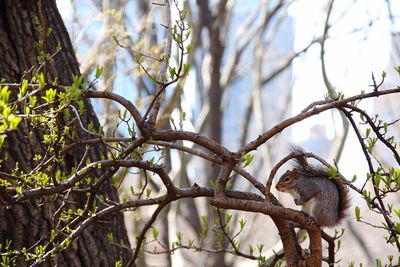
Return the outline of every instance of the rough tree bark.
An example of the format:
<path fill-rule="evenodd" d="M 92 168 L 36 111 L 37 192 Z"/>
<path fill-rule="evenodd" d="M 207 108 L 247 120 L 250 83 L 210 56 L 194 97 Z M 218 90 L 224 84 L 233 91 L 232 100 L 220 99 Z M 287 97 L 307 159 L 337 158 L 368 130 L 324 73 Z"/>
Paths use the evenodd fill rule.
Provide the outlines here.
<path fill-rule="evenodd" d="M 34 17 L 39 17 L 38 0 L 25 0 L 21 1 L 5 0 L 0 2 L 0 77 L 6 79 L 7 82 L 20 82 L 25 72 L 38 65 L 37 60 L 39 50 L 36 44 L 41 37 L 34 23 Z M 122 214 L 118 214 L 109 220 L 97 223 L 85 231 L 82 237 L 72 243 L 70 247 L 62 253 L 53 258 L 52 262 L 43 264 L 46 266 L 108 266 L 114 266 L 116 260 L 122 258 L 125 263 L 129 258 L 130 251 L 108 244 L 107 233 L 112 232 L 115 240 L 122 240 L 125 244 L 129 244 Z M 11 246 L 16 249 L 28 248 L 40 240 L 49 236 L 51 227 L 53 223 L 51 218 L 57 208 L 58 201 L 40 198 L 26 203 L 7 206 L 0 202 L 0 243 L 5 244 L 6 240 L 12 240 Z M 42 0 L 42 7 L 43 16 L 47 28 L 51 27 L 53 31 L 46 41 L 48 53 L 56 52 L 57 42 L 61 44 L 62 50 L 54 56 L 53 60 L 49 65 L 47 77 L 53 80 L 56 76 L 59 84 L 71 85 L 73 75 L 80 75 L 79 67 L 67 32 L 54 0 Z M 22 122 L 17 130 L 8 136 L 0 157 L 4 160 L 1 164 L 0 171 L 10 173 L 18 165 L 21 171 L 28 172 L 33 168 L 35 163 L 33 159 L 35 154 L 43 154 L 45 149 L 41 142 L 41 135 L 39 131 L 33 130 L 34 134 L 29 136 L 30 129 L 28 125 Z M 60 164 L 60 168 L 67 173 L 78 163 L 85 149 L 83 148 L 64 158 L 64 162 Z M 97 129 L 99 125 L 90 102 L 85 102 L 85 108 L 86 112 L 82 119 L 85 124 L 92 123 Z M 109 181 L 102 187 L 102 193 L 113 201 L 118 201 L 118 195 L 116 190 Z M 106 156 L 106 149 L 102 146 L 98 146 L 90 151 L 89 159 L 93 161 L 100 159 L 101 155 Z M 84 196 L 75 195 L 71 197 L 75 207 L 83 206 L 85 200 Z M 87 139 L 83 131 L 76 131 L 80 139 Z M 17 266 L 26 266 L 22 257 L 17 261 Z M 29 72 L 25 77 L 29 78 Z"/>

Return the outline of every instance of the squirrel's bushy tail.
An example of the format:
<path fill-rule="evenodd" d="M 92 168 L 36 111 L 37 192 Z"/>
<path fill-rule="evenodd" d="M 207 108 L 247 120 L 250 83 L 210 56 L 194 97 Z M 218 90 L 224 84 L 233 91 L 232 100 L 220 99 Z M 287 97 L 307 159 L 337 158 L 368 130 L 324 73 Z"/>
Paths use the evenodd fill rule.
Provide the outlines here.
<path fill-rule="evenodd" d="M 295 168 L 299 169 L 300 173 L 307 177 L 312 177 L 326 179 L 330 179 L 334 183 L 338 190 L 339 194 L 338 212 L 338 216 L 337 223 L 339 223 L 346 215 L 346 211 L 350 205 L 349 190 L 340 176 L 332 177 L 327 167 L 322 165 L 310 165 L 307 160 L 307 157 L 305 156 L 305 152 L 302 148 L 298 146 L 292 145 L 290 149 L 294 153 L 296 154 L 295 161 Z"/>
<path fill-rule="evenodd" d="M 338 177 L 334 177 L 332 180 L 338 188 L 339 194 L 339 198 L 338 217 L 338 222 L 340 222 L 346 215 L 346 211 L 349 207 L 350 206 L 350 202 L 349 191 L 347 187 L 343 181 L 342 178 Z"/>

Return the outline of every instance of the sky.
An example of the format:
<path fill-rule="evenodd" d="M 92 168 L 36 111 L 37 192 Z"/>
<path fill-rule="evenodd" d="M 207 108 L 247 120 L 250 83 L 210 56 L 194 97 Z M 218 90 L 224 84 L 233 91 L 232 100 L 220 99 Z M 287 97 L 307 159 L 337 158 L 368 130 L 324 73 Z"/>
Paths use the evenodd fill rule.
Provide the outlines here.
<path fill-rule="evenodd" d="M 331 21 L 338 21 L 333 28 L 331 39 L 326 42 L 326 57 L 328 77 L 336 90 L 341 91 L 347 96 L 359 93 L 362 89 L 368 91 L 372 72 L 378 77 L 385 70 L 389 75 L 394 76 L 394 69 L 388 69 L 390 57 L 391 40 L 390 35 L 391 26 L 387 16 L 387 9 L 384 1 L 366 0 L 356 2 L 350 9 L 346 8 L 354 1 L 336 1 L 334 7 Z M 299 112 L 311 102 L 323 99 L 326 92 L 321 73 L 320 52 L 319 47 L 315 47 L 305 55 L 295 61 L 293 65 L 293 72 L 295 77 L 293 109 L 295 113 Z M 310 8 L 310 2 L 303 0 L 294 5 L 289 13 L 295 18 L 295 50 L 301 49 L 308 42 L 322 32 L 323 22 L 315 24 L 315 18 L 320 16 L 321 8 Z M 325 124 L 327 128 L 328 137 L 333 137 L 332 114 L 325 113 L 316 120 L 307 121 L 309 129 L 315 123 Z M 293 135 L 298 142 L 306 140 L 310 133 L 304 130 L 305 124 L 293 128 Z M 367 32 L 361 31 L 356 34 L 349 34 L 355 28 L 364 28 L 369 22 L 372 17 L 374 23 Z M 342 14 L 338 14 L 335 10 L 347 10 L 346 15 L 339 19 Z M 366 101 L 365 108 L 372 109 L 372 101 Z M 318 1 L 313 3 L 318 5 Z"/>

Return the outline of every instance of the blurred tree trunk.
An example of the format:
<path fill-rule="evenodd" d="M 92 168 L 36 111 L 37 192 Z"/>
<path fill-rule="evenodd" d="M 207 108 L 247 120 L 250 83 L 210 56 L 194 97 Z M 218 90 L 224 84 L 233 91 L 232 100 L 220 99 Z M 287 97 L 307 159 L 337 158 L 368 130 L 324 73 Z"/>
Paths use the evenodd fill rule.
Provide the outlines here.
<path fill-rule="evenodd" d="M 216 16 L 212 13 L 209 5 L 209 1 L 196 1 L 199 6 L 203 25 L 208 31 L 210 43 L 210 67 L 208 75 L 210 76 L 210 84 L 208 90 L 208 98 L 210 109 L 208 117 L 208 136 L 218 143 L 222 143 L 222 122 L 223 116 L 221 106 L 223 92 L 221 86 L 221 73 L 222 57 L 224 53 L 224 48 L 221 33 L 224 27 L 226 16 L 226 0 L 220 0 L 217 5 Z M 208 256 L 207 265 L 215 267 L 223 267 L 227 266 L 224 254 L 217 254 Z M 207 172 L 209 180 L 209 183 L 218 176 L 220 170 L 220 166 L 210 166 Z M 217 215 L 214 207 L 208 206 L 208 217 L 210 222 L 214 222 Z M 225 238 L 222 243 L 226 244 Z M 215 242 L 215 236 L 214 240 L 211 242 Z"/>
<path fill-rule="evenodd" d="M 35 17 L 40 18 L 37 0 L 25 0 L 21 1 L 3 0 L 0 4 L 0 77 L 6 79 L 7 82 L 20 82 L 25 72 L 33 67 L 38 67 L 37 58 L 40 52 L 36 44 L 41 37 L 34 22 Z M 73 242 L 70 247 L 43 266 L 114 266 L 116 260 L 122 258 L 125 263 L 129 259 L 130 251 L 108 243 L 107 233 L 112 232 L 115 241 L 129 245 L 122 213 L 106 221 L 99 222 L 85 230 L 83 237 Z M 5 244 L 6 240 L 12 240 L 11 246 L 15 249 L 28 248 L 40 240 L 49 236 L 54 224 L 51 219 L 61 201 L 48 201 L 42 198 L 6 208 L 1 202 L 0 207 L 0 243 Z M 73 75 L 80 75 L 79 66 L 76 58 L 67 32 L 54 0 L 42 0 L 42 10 L 46 28 L 52 28 L 52 33 L 47 39 L 47 52 L 51 54 L 55 52 L 57 44 L 60 43 L 62 50 L 54 56 L 53 60 L 49 65 L 47 77 L 53 81 L 57 76 L 58 83 L 65 85 L 71 84 Z M 35 164 L 33 159 L 36 154 L 44 154 L 45 148 L 41 142 L 41 132 L 31 128 L 25 123 L 21 123 L 19 129 L 8 136 L 6 143 L 1 152 L 1 162 L 0 171 L 10 173 L 17 165 L 21 171 L 28 172 L 34 168 Z M 85 150 L 83 147 L 74 153 L 66 156 L 60 167 L 65 173 L 70 173 L 72 167 L 77 166 Z M 85 112 L 82 118 L 84 125 L 92 123 L 96 129 L 99 125 L 96 116 L 90 103 L 85 102 Z M 107 181 L 100 192 L 112 200 L 118 201 L 118 195 L 116 189 Z M 98 160 L 107 153 L 105 146 L 99 146 L 89 152 L 90 161 Z M 85 196 L 71 195 L 74 207 L 84 207 Z M 83 131 L 77 130 L 77 135 L 82 139 L 87 139 Z M 17 266 L 25 266 L 23 256 L 17 262 Z M 30 79 L 30 72 L 25 76 Z"/>

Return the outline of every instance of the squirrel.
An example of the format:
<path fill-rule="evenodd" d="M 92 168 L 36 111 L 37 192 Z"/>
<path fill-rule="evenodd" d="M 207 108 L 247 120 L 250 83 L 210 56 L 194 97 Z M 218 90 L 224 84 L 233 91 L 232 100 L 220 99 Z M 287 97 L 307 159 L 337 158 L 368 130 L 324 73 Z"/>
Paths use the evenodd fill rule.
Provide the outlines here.
<path fill-rule="evenodd" d="M 319 165 L 309 165 L 304 150 L 298 147 L 292 147 L 292 152 L 300 155 L 295 158 L 296 163 L 294 168 L 285 172 L 280 178 L 276 186 L 277 191 L 290 193 L 293 196 L 295 204 L 303 206 L 303 211 L 314 218 L 315 222 L 321 226 L 331 227 L 337 225 L 345 216 L 345 212 L 350 204 L 348 189 L 342 180 L 336 177 L 332 177 L 329 171 L 325 166 Z"/>

